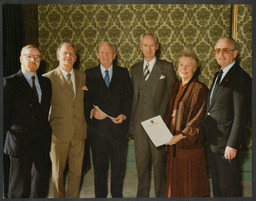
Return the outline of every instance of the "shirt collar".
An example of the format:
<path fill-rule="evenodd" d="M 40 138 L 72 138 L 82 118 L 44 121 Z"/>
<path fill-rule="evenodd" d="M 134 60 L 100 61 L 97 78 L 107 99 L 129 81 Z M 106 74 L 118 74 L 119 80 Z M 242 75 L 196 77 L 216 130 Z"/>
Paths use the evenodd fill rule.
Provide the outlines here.
<path fill-rule="evenodd" d="M 105 70 L 108 70 L 109 72 L 110 77 L 111 76 L 113 71 L 113 65 L 112 65 L 107 69 L 105 69 L 100 63 L 100 66 L 101 72 L 104 78 L 105 74 Z"/>
<path fill-rule="evenodd" d="M 37 77 L 37 74 L 36 73 L 32 74 L 31 74 L 23 69 L 22 67 L 21 70 L 24 76 L 27 80 L 30 80 L 32 76 L 35 76 L 35 79 L 39 79 Z"/>
<path fill-rule="evenodd" d="M 232 68 L 232 67 L 235 63 L 235 61 L 233 61 L 233 62 L 224 68 L 222 70 L 224 75 L 225 74 Z"/>
<path fill-rule="evenodd" d="M 64 71 L 60 66 L 60 69 L 64 77 L 66 78 L 67 74 L 70 73 L 72 76 L 74 74 L 74 70 L 73 69 L 69 72 L 68 72 Z"/>
<path fill-rule="evenodd" d="M 154 57 L 151 61 L 147 62 L 144 58 L 144 64 L 145 66 L 148 62 L 150 66 L 153 66 L 154 65 L 156 61 L 156 57 Z"/>
<path fill-rule="evenodd" d="M 154 66 L 156 62 L 156 57 L 153 59 L 149 62 L 148 62 L 144 59 L 143 69 L 145 69 L 146 64 L 149 63 L 149 71 L 151 72 L 152 71 Z"/>

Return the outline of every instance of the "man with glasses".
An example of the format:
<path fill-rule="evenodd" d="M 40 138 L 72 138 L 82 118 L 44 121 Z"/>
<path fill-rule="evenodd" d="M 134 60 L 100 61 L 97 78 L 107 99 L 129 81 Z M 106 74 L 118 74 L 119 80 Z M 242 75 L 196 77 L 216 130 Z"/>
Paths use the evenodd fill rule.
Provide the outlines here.
<path fill-rule="evenodd" d="M 85 118 L 84 113 L 84 92 L 82 88 L 85 84 L 85 74 L 73 68 L 77 58 L 74 44 L 68 43 L 62 43 L 57 50 L 57 58 L 59 61 L 59 66 L 55 69 L 45 74 L 51 81 L 52 85 L 52 95 L 50 115 L 50 121 L 52 128 L 52 140 L 50 156 L 52 163 L 52 175 L 53 197 L 56 198 L 77 198 L 79 195 L 79 189 L 80 185 L 84 152 L 85 140 L 87 135 Z M 68 181 L 67 192 L 65 188 L 64 172 L 68 160 Z"/>
<path fill-rule="evenodd" d="M 51 99 L 51 84 L 50 80 L 36 73 L 40 65 L 41 57 L 40 49 L 32 45 L 28 45 L 22 48 L 20 58 L 21 70 L 17 73 L 8 77 L 4 78 L 3 96 L 4 100 L 4 132 L 6 135 L 6 139 L 4 147 L 4 153 L 8 154 L 10 158 L 10 169 L 8 198 L 46 198 L 48 191 L 48 185 L 50 169 L 50 162 L 49 155 L 51 140 L 51 127 L 48 121 L 48 116 Z"/>
<path fill-rule="evenodd" d="M 215 45 L 215 55 L 217 63 L 221 66 L 220 72 L 216 72 L 209 96 L 208 102 L 206 122 L 206 133 L 207 153 L 208 165 L 212 180 L 213 192 L 213 197 L 235 197 L 242 196 L 240 176 L 238 152 L 246 130 L 251 102 L 251 78 L 239 65 L 236 59 L 238 55 L 237 43 L 231 38 L 220 38 Z"/>

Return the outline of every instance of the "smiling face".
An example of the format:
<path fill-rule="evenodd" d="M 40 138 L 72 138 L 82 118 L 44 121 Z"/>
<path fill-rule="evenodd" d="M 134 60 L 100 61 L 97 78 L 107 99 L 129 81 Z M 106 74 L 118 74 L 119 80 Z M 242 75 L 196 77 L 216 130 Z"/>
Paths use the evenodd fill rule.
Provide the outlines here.
<path fill-rule="evenodd" d="M 97 57 L 100 61 L 101 65 L 106 69 L 110 68 L 113 63 L 113 59 L 114 60 L 116 56 L 116 52 L 115 54 L 113 48 L 110 44 L 106 43 L 104 43 L 100 45 L 99 48 L 97 55 Z"/>
<path fill-rule="evenodd" d="M 70 72 L 73 68 L 73 66 L 76 61 L 76 55 L 75 51 L 73 47 L 69 45 L 63 45 L 57 54 L 57 57 L 59 61 L 60 67 L 67 72 Z"/>
<path fill-rule="evenodd" d="M 140 49 L 142 50 L 144 57 L 144 59 L 148 62 L 149 62 L 153 59 L 155 58 L 155 54 L 159 46 L 156 42 L 153 36 L 149 35 L 145 35 L 142 40 L 142 41 L 140 45 Z"/>
<path fill-rule="evenodd" d="M 193 58 L 189 57 L 181 56 L 183 57 L 180 57 L 178 61 L 179 61 L 178 64 L 178 72 L 180 77 L 181 77 L 183 85 L 184 84 L 186 84 L 193 76 L 193 75 L 197 68 L 194 64 Z"/>
<path fill-rule="evenodd" d="M 221 67 L 222 69 L 226 67 L 234 61 L 238 54 L 238 50 L 234 50 L 234 48 L 231 41 L 227 40 L 219 40 L 215 46 L 215 57 L 217 62 Z"/>
<path fill-rule="evenodd" d="M 22 51 L 20 58 L 21 68 L 25 70 L 27 72 L 31 74 L 35 74 L 38 69 L 40 65 L 41 58 L 41 54 L 39 50 L 36 48 L 29 48 Z"/>

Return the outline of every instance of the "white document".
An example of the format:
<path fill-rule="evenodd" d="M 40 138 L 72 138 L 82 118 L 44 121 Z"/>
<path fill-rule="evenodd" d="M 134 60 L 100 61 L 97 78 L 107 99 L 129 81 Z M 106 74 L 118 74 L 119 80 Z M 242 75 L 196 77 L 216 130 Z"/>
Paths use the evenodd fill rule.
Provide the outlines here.
<path fill-rule="evenodd" d="M 146 132 L 156 147 L 163 145 L 171 140 L 173 136 L 172 134 L 164 122 L 161 116 L 159 114 L 158 116 L 151 118 L 142 122 L 141 123 Z"/>
<path fill-rule="evenodd" d="M 105 115 L 109 118 L 114 120 L 115 119 L 117 118 L 110 116 L 104 112 L 97 106 L 93 105 L 95 109 L 96 109 L 101 113 Z"/>

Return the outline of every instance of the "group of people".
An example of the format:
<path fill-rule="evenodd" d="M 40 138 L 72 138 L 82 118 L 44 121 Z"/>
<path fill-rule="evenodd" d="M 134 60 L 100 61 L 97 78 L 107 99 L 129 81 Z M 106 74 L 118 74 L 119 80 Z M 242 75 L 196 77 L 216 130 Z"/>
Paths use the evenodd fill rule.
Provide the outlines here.
<path fill-rule="evenodd" d="M 58 67 L 42 76 L 36 73 L 39 67 L 41 59 L 41 51 L 36 47 L 30 44 L 22 48 L 20 57 L 21 69 L 18 73 L 4 78 L 4 125 L 5 139 L 4 152 L 10 156 L 10 170 L 8 198 L 43 198 L 47 196 L 50 169 L 49 165 L 51 160 L 53 198 L 78 198 L 79 194 L 85 145 L 85 139 L 88 137 L 91 148 L 94 173 L 95 198 L 106 198 L 108 194 L 107 180 L 109 163 L 111 167 L 111 195 L 114 199 L 123 197 L 123 184 L 125 175 L 128 137 L 128 133 L 134 139 L 134 143 L 138 181 L 137 197 L 149 197 L 151 180 L 151 169 L 153 165 L 155 197 L 200 197 L 209 196 L 207 166 L 212 179 L 213 197 L 227 197 L 242 196 L 238 153 L 247 125 L 251 102 L 251 77 L 241 68 L 236 60 L 238 53 L 237 43 L 231 38 L 220 38 L 216 43 L 214 48 L 216 60 L 220 67 L 220 71 L 216 73 L 210 90 L 197 79 L 200 71 L 198 57 L 193 51 L 186 49 L 180 53 L 177 59 L 177 71 L 180 79 L 178 80 L 172 63 L 157 59 L 156 55 L 159 45 L 157 37 L 151 33 L 145 33 L 140 36 L 140 48 L 145 59 L 131 67 L 131 76 L 126 68 L 116 66 L 113 62 L 116 57 L 116 49 L 110 42 L 102 42 L 97 49 L 97 56 L 100 65 L 82 72 L 73 68 L 77 58 L 75 46 L 70 43 L 62 43 L 57 50 Z M 157 147 L 153 144 L 140 122 L 160 115 L 173 135 L 172 139 L 164 145 Z M 68 165 L 67 189 L 65 189 L 65 183 L 64 172 Z"/>

